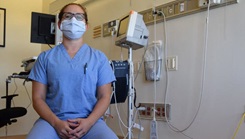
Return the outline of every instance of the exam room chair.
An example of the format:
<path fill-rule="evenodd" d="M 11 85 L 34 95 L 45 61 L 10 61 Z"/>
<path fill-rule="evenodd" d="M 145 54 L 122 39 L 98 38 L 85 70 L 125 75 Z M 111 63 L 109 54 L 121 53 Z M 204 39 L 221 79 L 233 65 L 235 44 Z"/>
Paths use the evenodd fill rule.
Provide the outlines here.
<path fill-rule="evenodd" d="M 0 128 L 4 126 L 11 125 L 13 123 L 17 122 L 17 118 L 16 120 L 15 118 L 23 116 L 27 113 L 27 110 L 25 108 L 21 107 L 11 107 L 11 101 L 13 98 L 14 97 L 19 95 L 16 94 L 14 95 L 10 95 L 1 97 L 1 98 L 6 99 L 6 103 L 7 105 L 5 109 L 1 109 L 0 112 Z"/>
<path fill-rule="evenodd" d="M 0 109 L 0 128 L 4 126 L 11 125 L 13 123 L 17 122 L 17 119 L 16 118 L 23 116 L 27 113 L 27 112 L 26 108 L 22 107 L 11 107 L 11 102 L 14 97 L 18 96 L 18 94 L 8 95 L 8 84 L 10 83 L 10 79 L 7 79 L 6 82 L 6 96 L 1 97 L 2 99 L 6 99 L 6 108 L 2 109 Z"/>

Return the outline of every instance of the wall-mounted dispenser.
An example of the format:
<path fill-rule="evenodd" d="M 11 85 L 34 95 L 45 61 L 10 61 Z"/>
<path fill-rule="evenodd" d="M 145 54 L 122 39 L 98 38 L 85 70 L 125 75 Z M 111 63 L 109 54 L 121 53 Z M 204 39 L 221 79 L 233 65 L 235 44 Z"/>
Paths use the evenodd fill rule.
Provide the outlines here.
<path fill-rule="evenodd" d="M 156 81 L 160 80 L 162 64 L 162 41 L 160 40 L 155 42 L 154 42 L 149 46 L 148 47 L 145 54 L 144 59 L 145 74 L 146 80 L 152 81 L 156 80 Z"/>

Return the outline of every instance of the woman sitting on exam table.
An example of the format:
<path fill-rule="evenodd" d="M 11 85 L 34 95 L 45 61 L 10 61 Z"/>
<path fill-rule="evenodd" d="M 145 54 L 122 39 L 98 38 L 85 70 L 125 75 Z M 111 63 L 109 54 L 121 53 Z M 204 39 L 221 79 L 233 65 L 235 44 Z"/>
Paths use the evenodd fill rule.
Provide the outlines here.
<path fill-rule="evenodd" d="M 62 8 L 59 14 L 59 21 L 58 25 L 63 34 L 63 40 L 62 44 L 58 45 L 51 49 L 41 53 L 38 58 L 29 76 L 32 81 L 32 91 L 33 107 L 40 116 L 40 117 L 35 123 L 26 139 L 109 139 L 118 139 L 114 132 L 110 129 L 102 119 L 103 115 L 107 109 L 110 103 L 111 89 L 111 82 L 115 81 L 115 77 L 111 67 L 107 58 L 102 52 L 91 47 L 84 43 L 82 37 L 87 28 L 88 20 L 85 8 L 78 4 L 70 3 Z"/>

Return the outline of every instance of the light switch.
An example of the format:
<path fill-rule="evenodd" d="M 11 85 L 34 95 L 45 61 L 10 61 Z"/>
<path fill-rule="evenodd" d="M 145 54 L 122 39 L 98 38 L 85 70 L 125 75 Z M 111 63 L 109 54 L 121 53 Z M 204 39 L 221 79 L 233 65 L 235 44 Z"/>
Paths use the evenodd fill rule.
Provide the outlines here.
<path fill-rule="evenodd" d="M 172 57 L 167 57 L 167 66 L 168 70 L 172 71 L 176 71 L 178 68 L 178 57 L 176 56 L 170 56 Z"/>

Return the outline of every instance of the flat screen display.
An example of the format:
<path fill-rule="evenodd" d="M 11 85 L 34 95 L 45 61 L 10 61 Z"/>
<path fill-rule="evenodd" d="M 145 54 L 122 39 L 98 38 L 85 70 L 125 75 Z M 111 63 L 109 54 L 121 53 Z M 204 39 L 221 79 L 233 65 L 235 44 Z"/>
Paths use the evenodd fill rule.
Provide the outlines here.
<path fill-rule="evenodd" d="M 126 34 L 128 27 L 129 20 L 129 16 L 126 16 L 126 17 L 121 20 L 120 19 L 118 34 L 117 36 L 120 36 Z"/>
<path fill-rule="evenodd" d="M 31 42 L 34 43 L 51 44 L 55 44 L 55 15 L 51 15 L 42 13 L 32 12 L 31 23 Z"/>

